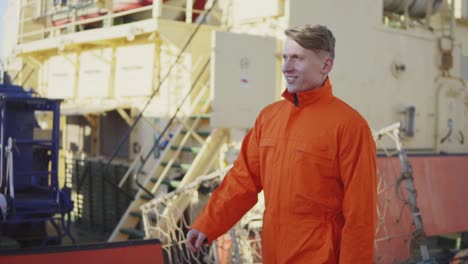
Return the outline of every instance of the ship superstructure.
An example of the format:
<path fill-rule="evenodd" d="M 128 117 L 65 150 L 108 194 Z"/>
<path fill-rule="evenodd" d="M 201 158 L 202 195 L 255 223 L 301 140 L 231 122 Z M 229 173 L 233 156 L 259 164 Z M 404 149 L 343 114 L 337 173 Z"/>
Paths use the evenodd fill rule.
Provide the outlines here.
<path fill-rule="evenodd" d="M 231 1 L 227 0 L 168 0 L 162 1 L 140 0 L 22 0 L 10 1 L 5 19 L 10 32 L 4 39 L 6 69 L 12 81 L 25 87 L 31 87 L 41 96 L 64 100 L 61 107 L 62 117 L 61 150 L 63 177 L 73 178 L 76 203 L 76 217 L 90 225 L 102 228 L 111 241 L 143 238 L 146 234 L 143 229 L 141 206 L 172 191 L 192 184 L 198 177 L 226 167 L 236 156 L 240 142 L 262 108 L 279 98 L 284 85 L 280 72 L 283 32 L 288 26 L 306 23 L 327 24 L 337 38 L 335 67 L 331 75 L 335 94 L 360 112 L 376 130 L 399 122 L 399 136 L 412 165 L 411 177 L 418 191 L 417 200 L 424 226 L 424 236 L 458 241 L 458 248 L 466 247 L 468 207 L 462 202 L 468 198 L 465 191 L 468 181 L 466 174 L 468 122 L 466 115 L 468 97 L 465 80 L 468 76 L 468 5 L 467 1 L 433 0 L 392 1 L 286 0 Z M 381 141 L 378 146 L 381 156 L 390 157 L 399 150 L 394 141 Z M 177 200 L 178 216 L 186 215 L 191 202 L 189 198 Z M 379 168 L 384 175 L 396 167 L 387 165 L 388 157 Z M 410 252 L 402 245 L 396 247 L 405 259 Z M 381 263 L 403 259 L 389 257 L 380 259 Z"/>

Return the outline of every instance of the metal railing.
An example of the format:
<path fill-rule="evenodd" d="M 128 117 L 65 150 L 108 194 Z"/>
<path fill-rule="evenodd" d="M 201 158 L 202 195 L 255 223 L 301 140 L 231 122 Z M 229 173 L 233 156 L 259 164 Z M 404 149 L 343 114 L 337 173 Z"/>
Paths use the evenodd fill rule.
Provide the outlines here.
<path fill-rule="evenodd" d="M 142 13 L 146 11 L 152 11 L 150 17 L 146 17 L 140 20 L 159 18 L 162 18 L 165 12 L 174 11 L 180 11 L 183 15 L 185 12 L 185 23 L 191 23 L 195 22 L 192 19 L 193 15 L 200 15 L 207 12 L 214 4 L 215 0 L 211 7 L 206 10 L 196 9 L 193 8 L 193 0 L 187 0 L 184 6 L 176 6 L 169 3 L 162 3 L 162 1 L 154 1 L 152 4 L 131 9 L 114 13 L 108 10 L 99 14 L 99 16 L 95 17 L 86 18 L 77 14 L 77 10 L 87 8 L 93 5 L 77 6 L 72 6 L 66 10 L 58 10 L 47 13 L 42 16 L 43 29 L 25 32 L 25 27 L 26 23 L 33 23 L 38 24 L 36 16 L 26 16 L 26 8 L 31 8 L 36 1 L 29 2 L 27 1 L 21 5 L 20 18 L 20 28 L 18 38 L 18 43 L 26 43 L 25 39 L 31 39 L 36 40 L 56 37 L 76 32 L 77 27 L 92 23 L 102 22 L 101 28 L 110 27 L 113 23 L 114 19 L 125 16 L 135 14 Z M 54 26 L 52 23 L 54 16 L 59 14 L 66 14 L 65 18 L 70 19 L 70 22 Z M 219 17 L 219 15 L 212 13 L 212 15 Z"/>

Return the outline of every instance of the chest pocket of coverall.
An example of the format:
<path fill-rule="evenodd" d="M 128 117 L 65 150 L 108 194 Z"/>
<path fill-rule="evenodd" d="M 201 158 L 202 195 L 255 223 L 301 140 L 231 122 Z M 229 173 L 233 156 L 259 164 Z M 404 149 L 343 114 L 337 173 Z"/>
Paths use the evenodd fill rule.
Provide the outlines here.
<path fill-rule="evenodd" d="M 261 150 L 260 152 L 261 154 L 260 160 L 261 164 L 260 164 L 262 179 L 264 187 L 266 185 L 264 184 L 269 184 L 268 180 L 271 180 L 271 176 L 273 175 L 266 176 L 267 173 L 264 171 L 266 168 L 270 168 L 274 166 L 275 162 L 274 161 L 275 152 L 276 140 L 273 138 L 262 138 L 259 145 Z"/>
<path fill-rule="evenodd" d="M 332 202 L 334 194 L 340 186 L 339 179 L 339 172 L 335 165 L 334 151 L 333 148 L 326 139 L 319 138 L 312 141 L 309 140 L 307 143 L 298 143 L 295 147 L 294 172 L 293 189 L 295 192 L 293 196 L 293 200 L 295 204 L 293 211 L 300 214 L 315 215 L 320 218 L 333 211 L 331 207 L 334 202 Z"/>

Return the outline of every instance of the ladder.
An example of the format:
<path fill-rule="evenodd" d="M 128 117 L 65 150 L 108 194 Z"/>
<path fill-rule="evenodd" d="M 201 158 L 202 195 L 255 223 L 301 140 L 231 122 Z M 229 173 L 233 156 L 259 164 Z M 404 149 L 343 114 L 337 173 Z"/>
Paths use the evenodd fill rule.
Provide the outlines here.
<path fill-rule="evenodd" d="M 144 232 L 142 229 L 141 213 L 140 206 L 152 199 L 157 195 L 162 195 L 172 188 L 175 189 L 180 185 L 180 181 L 185 182 L 186 177 L 195 173 L 202 175 L 211 168 L 218 155 L 217 153 L 222 145 L 225 133 L 224 130 L 213 130 L 209 129 L 209 107 L 210 103 L 209 98 L 209 78 L 206 78 L 205 83 L 200 89 L 194 99 L 188 113 L 175 116 L 174 122 L 169 130 L 173 132 L 171 137 L 165 136 L 168 140 L 167 144 L 162 150 L 158 159 L 152 165 L 145 174 L 144 179 L 141 184 L 144 188 L 140 188 L 137 192 L 135 198 L 130 204 L 112 233 L 108 240 L 110 242 L 144 238 Z M 136 158 L 121 182 L 125 181 L 130 175 L 135 173 L 135 169 L 142 160 L 142 156 L 145 151 L 142 151 Z"/>

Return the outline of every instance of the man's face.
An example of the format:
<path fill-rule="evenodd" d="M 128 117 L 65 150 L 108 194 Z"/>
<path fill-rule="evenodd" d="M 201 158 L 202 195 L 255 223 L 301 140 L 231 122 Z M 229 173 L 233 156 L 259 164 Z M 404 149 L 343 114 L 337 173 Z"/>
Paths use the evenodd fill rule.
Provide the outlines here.
<path fill-rule="evenodd" d="M 287 38 L 283 50 L 283 62 L 282 71 L 287 83 L 287 88 L 290 93 L 297 93 L 319 87 L 322 85 L 331 69 L 334 61 L 327 55 L 318 55 L 315 51 L 306 49 L 302 47 L 296 42 L 290 38 Z"/>

